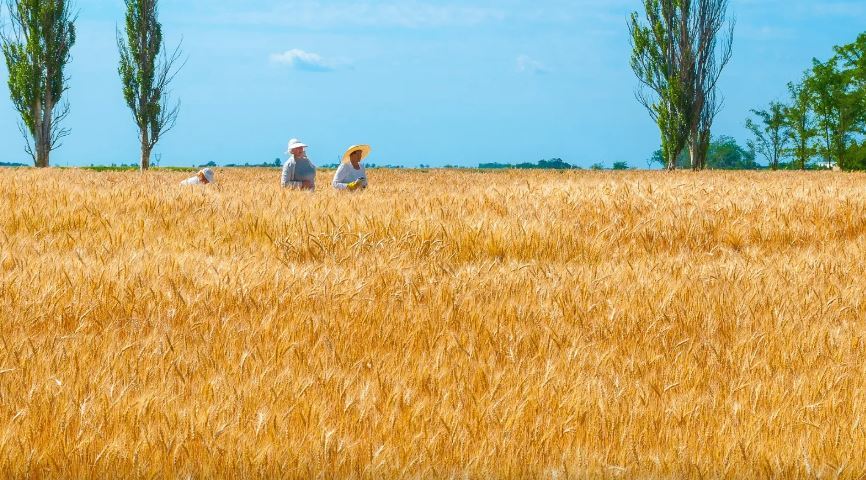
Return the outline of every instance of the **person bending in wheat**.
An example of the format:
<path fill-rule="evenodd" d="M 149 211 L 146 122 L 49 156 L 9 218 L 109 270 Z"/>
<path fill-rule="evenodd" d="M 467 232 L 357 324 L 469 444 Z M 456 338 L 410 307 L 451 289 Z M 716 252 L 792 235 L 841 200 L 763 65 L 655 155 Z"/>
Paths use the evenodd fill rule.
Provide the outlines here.
<path fill-rule="evenodd" d="M 204 168 L 197 173 L 196 176 L 191 177 L 181 182 L 181 185 L 209 185 L 215 183 L 215 176 L 213 170 L 209 168 Z"/>

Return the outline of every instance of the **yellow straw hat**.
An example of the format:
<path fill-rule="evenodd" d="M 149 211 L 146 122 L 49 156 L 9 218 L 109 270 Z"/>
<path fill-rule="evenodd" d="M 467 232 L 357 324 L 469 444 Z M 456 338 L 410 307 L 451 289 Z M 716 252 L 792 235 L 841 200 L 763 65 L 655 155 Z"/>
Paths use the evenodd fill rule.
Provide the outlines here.
<path fill-rule="evenodd" d="M 350 155 L 355 151 L 361 150 L 362 154 L 361 161 L 363 161 L 370 153 L 372 149 L 370 145 L 353 145 L 347 149 L 342 158 L 342 163 L 349 163 L 350 159 Z"/>

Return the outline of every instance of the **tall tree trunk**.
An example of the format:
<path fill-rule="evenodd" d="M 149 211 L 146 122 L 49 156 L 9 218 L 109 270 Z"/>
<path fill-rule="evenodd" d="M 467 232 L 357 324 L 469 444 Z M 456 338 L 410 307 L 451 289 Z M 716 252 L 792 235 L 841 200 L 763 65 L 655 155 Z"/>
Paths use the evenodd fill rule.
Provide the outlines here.
<path fill-rule="evenodd" d="M 47 168 L 49 165 L 49 150 L 43 141 L 41 144 L 37 146 L 37 159 L 36 164 L 37 168 Z"/>
<path fill-rule="evenodd" d="M 52 132 L 53 124 L 52 119 L 54 106 L 52 102 L 52 98 L 49 91 L 46 95 L 47 99 L 45 107 L 43 111 L 42 131 L 40 137 L 40 143 L 37 147 L 40 153 L 42 159 L 41 166 L 43 168 L 49 167 L 50 163 L 50 155 L 52 148 Z"/>
<path fill-rule="evenodd" d="M 43 168 L 47 166 L 40 147 L 42 143 L 43 125 L 43 113 L 41 99 L 36 97 L 31 113 L 34 122 L 33 129 L 33 151 L 30 152 L 33 156 L 34 163 L 36 168 Z"/>
<path fill-rule="evenodd" d="M 150 162 L 151 152 L 150 148 L 146 146 L 142 146 L 141 151 L 141 170 L 144 171 L 149 170 L 150 166 Z"/>
<path fill-rule="evenodd" d="M 40 142 L 37 148 L 43 158 L 41 167 L 45 168 L 49 166 L 49 159 L 52 146 L 53 113 L 55 106 L 55 101 L 51 87 L 51 81 L 53 73 L 52 65 L 46 65 L 46 81 L 44 85 L 45 104 L 42 109 L 42 116 Z"/>
<path fill-rule="evenodd" d="M 700 169 L 704 171 L 707 167 L 707 161 L 711 139 L 711 132 L 708 125 L 706 130 L 702 131 L 701 136 L 701 140 L 699 145 L 699 149 Z"/>
<path fill-rule="evenodd" d="M 692 170 L 695 171 L 699 170 L 698 148 L 695 140 L 690 140 L 688 146 L 690 162 Z"/>
<path fill-rule="evenodd" d="M 150 166 L 151 152 L 152 148 L 146 131 L 142 133 L 141 144 L 141 157 L 140 166 L 142 171 L 149 170 Z"/>

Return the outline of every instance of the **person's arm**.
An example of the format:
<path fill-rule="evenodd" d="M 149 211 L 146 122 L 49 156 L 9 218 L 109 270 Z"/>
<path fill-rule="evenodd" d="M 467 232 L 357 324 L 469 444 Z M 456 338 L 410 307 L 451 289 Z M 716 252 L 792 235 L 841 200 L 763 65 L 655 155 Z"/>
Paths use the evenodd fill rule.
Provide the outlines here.
<path fill-rule="evenodd" d="M 303 186 L 302 182 L 294 181 L 295 164 L 293 160 L 288 160 L 283 167 L 282 173 L 281 186 L 284 188 L 290 188 L 297 189 Z"/>
<path fill-rule="evenodd" d="M 345 164 L 342 164 L 337 170 L 334 178 L 332 184 L 335 189 L 342 190 L 348 190 L 348 184 L 346 181 L 347 171 L 345 168 Z"/>

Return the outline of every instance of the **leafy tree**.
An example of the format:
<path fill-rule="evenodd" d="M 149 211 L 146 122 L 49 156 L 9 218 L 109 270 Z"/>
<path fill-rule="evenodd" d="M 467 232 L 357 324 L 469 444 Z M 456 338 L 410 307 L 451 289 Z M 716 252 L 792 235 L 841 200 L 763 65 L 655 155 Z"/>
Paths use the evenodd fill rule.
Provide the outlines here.
<path fill-rule="evenodd" d="M 637 12 L 632 13 L 629 23 L 629 30 L 632 49 L 631 66 L 642 87 L 636 92 L 636 98 L 647 110 L 660 129 L 662 157 L 666 168 L 673 169 L 677 166 L 676 159 L 687 143 L 689 128 L 689 121 L 684 103 L 687 94 L 686 90 L 687 76 L 682 67 L 680 47 L 685 34 L 681 22 L 682 0 L 643 0 L 645 23 L 641 23 L 641 15 Z"/>
<path fill-rule="evenodd" d="M 2 33 L 2 48 L 9 74 L 8 84 L 12 101 L 21 118 L 20 129 L 26 140 L 25 150 L 32 158 L 36 167 L 48 167 L 50 163 L 50 153 L 61 145 L 61 139 L 68 135 L 70 131 L 60 126 L 69 113 L 68 103 L 60 103 L 68 87 L 65 69 L 71 59 L 70 52 L 76 38 L 74 23 L 77 15 L 72 11 L 71 2 L 64 0 L 7 0 L 6 6 L 11 22 L 11 28 Z"/>
<path fill-rule="evenodd" d="M 734 23 L 727 20 L 728 0 L 643 0 L 645 23 L 641 23 L 639 12 L 632 13 L 629 26 L 632 48 L 631 67 L 644 88 L 637 92 L 637 98 L 643 104 L 659 127 L 662 139 L 662 152 L 667 168 L 677 168 L 678 158 L 683 148 L 688 147 L 692 168 L 701 169 L 707 166 L 706 157 L 710 142 L 712 124 L 722 105 L 716 90 L 721 74 L 731 59 Z"/>
<path fill-rule="evenodd" d="M 835 161 L 840 168 L 845 169 L 849 167 L 847 163 L 849 150 L 855 145 L 855 135 L 863 132 L 863 120 L 866 113 L 866 101 L 863 90 L 852 88 L 853 71 L 840 69 L 838 56 L 824 62 L 813 60 L 813 68 L 806 84 L 813 96 L 813 104 L 820 136 L 819 152 L 826 160 L 828 167 Z"/>
<path fill-rule="evenodd" d="M 791 83 L 787 84 L 790 97 L 790 104 L 784 109 L 784 119 L 786 130 L 790 143 L 789 153 L 798 169 L 805 170 L 809 162 L 817 152 L 814 144 L 817 134 L 814 118 L 811 108 L 811 94 L 805 86 L 805 80 L 800 84 Z"/>
<path fill-rule="evenodd" d="M 861 116 L 859 125 L 855 130 L 860 136 L 860 142 L 856 143 L 856 139 L 852 139 L 853 144 L 850 148 L 847 157 L 846 162 L 850 168 L 866 169 L 866 141 L 863 141 L 862 135 L 866 129 L 866 92 L 866 33 L 863 33 L 851 44 L 835 48 L 836 54 L 844 68 L 846 68 L 853 93 L 860 98 Z"/>
<path fill-rule="evenodd" d="M 852 73 L 851 80 L 861 89 L 866 88 L 866 33 L 862 33 L 854 43 L 847 45 L 835 48 L 836 54 L 845 67 Z"/>
<path fill-rule="evenodd" d="M 179 46 L 169 55 L 163 41 L 162 27 L 158 19 L 158 0 L 125 0 L 126 8 L 125 39 L 118 31 L 117 40 L 120 55 L 119 74 L 122 81 L 124 98 L 132 113 L 139 135 L 141 155 L 140 167 L 143 171 L 149 169 L 151 152 L 162 136 L 174 127 L 179 111 L 180 104 L 169 105 L 169 87 L 182 65 L 178 65 L 181 53 Z"/>
<path fill-rule="evenodd" d="M 738 145 L 734 138 L 727 136 L 720 136 L 711 141 L 709 146 L 707 156 L 707 167 L 711 169 L 724 170 L 751 170 L 761 168 L 755 158 L 755 151 L 751 149 L 747 150 Z"/>
<path fill-rule="evenodd" d="M 758 117 L 760 123 L 756 123 L 751 119 L 746 119 L 746 126 L 754 136 L 754 140 L 749 140 L 748 145 L 751 150 L 756 151 L 767 159 L 771 169 L 777 170 L 781 159 L 785 154 L 787 145 L 790 140 L 785 114 L 785 106 L 778 102 L 771 102 L 768 110 L 752 110 L 753 114 Z"/>
<path fill-rule="evenodd" d="M 721 110 L 722 102 L 716 89 L 722 73 L 732 58 L 735 21 L 727 20 L 728 0 L 683 0 L 682 5 L 684 22 L 686 26 L 682 50 L 683 54 L 682 63 L 686 73 L 687 87 L 685 99 L 688 106 L 687 117 L 689 121 L 689 151 L 692 168 L 696 170 L 703 169 L 709 165 L 707 157 L 711 141 L 711 131 L 715 118 Z"/>
<path fill-rule="evenodd" d="M 612 169 L 615 170 L 629 170 L 629 167 L 628 162 L 622 161 L 618 161 L 613 163 L 613 165 Z"/>

